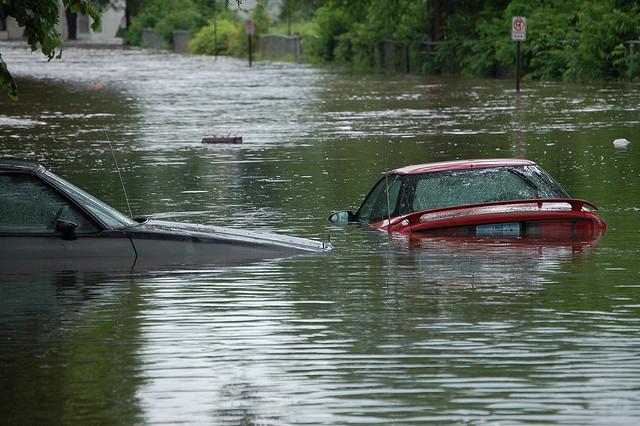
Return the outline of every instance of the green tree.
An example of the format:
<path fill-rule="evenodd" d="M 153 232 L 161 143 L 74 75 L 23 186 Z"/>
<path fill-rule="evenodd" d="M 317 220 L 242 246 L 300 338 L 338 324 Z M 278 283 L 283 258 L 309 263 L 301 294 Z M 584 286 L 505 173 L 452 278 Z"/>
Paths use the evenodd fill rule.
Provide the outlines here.
<path fill-rule="evenodd" d="M 135 45 L 142 45 L 142 30 L 152 28 L 170 45 L 173 31 L 184 30 L 195 34 L 228 7 L 230 0 L 134 0 L 131 12 L 135 9 L 136 13 L 130 17 L 131 24 L 127 27 L 126 39 L 128 43 Z M 241 4 L 241 0 L 233 0 L 234 3 Z M 259 4 L 265 2 L 261 0 Z"/>
<path fill-rule="evenodd" d="M 305 11 L 309 9 L 313 5 L 309 5 L 308 1 L 302 0 L 282 0 L 281 7 L 280 19 L 286 21 L 287 25 L 287 34 L 290 35 L 292 34 L 292 29 L 291 29 L 294 18 L 298 18 L 303 15 Z"/>
<path fill-rule="evenodd" d="M 638 1 L 618 0 L 332 0 L 327 0 L 316 12 L 314 20 L 319 38 L 311 44 L 309 49 L 321 60 L 345 62 L 355 67 L 375 67 L 378 63 L 375 54 L 382 41 L 389 40 L 404 45 L 424 72 L 460 74 L 483 77 L 506 77 L 514 71 L 515 43 L 510 40 L 510 24 L 513 16 L 527 16 L 527 40 L 522 45 L 522 69 L 526 78 L 537 79 L 564 79 L 576 81 L 634 79 L 640 77 L 640 62 L 635 59 L 629 41 L 640 39 L 640 5 Z M 385 57 L 385 61 L 398 60 L 398 54 L 390 50 L 391 58 Z M 437 53 L 433 55 L 432 45 L 424 42 L 437 42 Z"/>
<path fill-rule="evenodd" d="M 623 8 L 619 8 L 614 0 L 584 1 L 577 13 L 578 18 L 576 28 L 579 35 L 578 45 L 565 73 L 565 78 L 570 80 L 587 81 L 605 78 L 616 80 L 625 77 L 625 67 L 621 66 L 625 63 L 626 51 L 624 42 L 628 40 L 637 39 L 640 34 L 640 8 L 635 2 L 631 2 Z"/>
<path fill-rule="evenodd" d="M 49 60 L 53 59 L 60 50 L 62 43 L 61 36 L 58 32 L 56 26 L 60 20 L 59 0 L 0 0 L 0 19 L 5 19 L 12 16 L 24 30 L 27 41 L 33 51 L 40 50 Z M 74 13 L 79 13 L 89 16 L 93 19 L 92 29 L 97 30 L 100 25 L 100 13 L 90 0 L 62 0 L 63 7 L 70 9 Z M 17 86 L 6 64 L 0 54 L 0 85 L 4 88 L 11 99 L 17 99 Z"/>

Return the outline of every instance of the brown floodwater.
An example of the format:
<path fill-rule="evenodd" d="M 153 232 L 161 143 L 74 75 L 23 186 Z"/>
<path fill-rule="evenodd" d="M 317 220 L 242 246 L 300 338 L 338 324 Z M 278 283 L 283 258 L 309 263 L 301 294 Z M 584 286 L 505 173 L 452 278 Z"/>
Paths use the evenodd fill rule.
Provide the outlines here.
<path fill-rule="evenodd" d="M 466 423 L 635 424 L 640 416 L 640 227 L 639 84 L 584 85 L 524 81 L 519 96 L 510 81 L 357 73 L 285 63 L 258 62 L 251 68 L 239 59 L 185 56 L 142 50 L 66 49 L 62 59 L 48 62 L 17 44 L 1 43 L 0 52 L 19 82 L 19 102 L 0 99 L 0 155 L 37 161 L 124 212 L 126 204 L 108 144 L 114 146 L 134 215 L 282 233 L 333 241 L 334 251 L 244 265 L 177 269 L 163 268 L 114 272 L 94 266 L 76 270 L 0 271 L 0 418 L 9 424 L 375 424 Z M 445 239 L 422 241 L 419 246 L 358 226 L 332 226 L 326 219 L 331 210 L 355 209 L 384 169 L 446 159 L 521 157 L 537 161 L 574 196 L 598 203 L 609 228 L 598 244 L 462 243 Z M 202 145 L 201 138 L 213 135 L 242 135 L 243 145 Z M 613 148 L 616 137 L 632 140 L 626 150 Z"/>

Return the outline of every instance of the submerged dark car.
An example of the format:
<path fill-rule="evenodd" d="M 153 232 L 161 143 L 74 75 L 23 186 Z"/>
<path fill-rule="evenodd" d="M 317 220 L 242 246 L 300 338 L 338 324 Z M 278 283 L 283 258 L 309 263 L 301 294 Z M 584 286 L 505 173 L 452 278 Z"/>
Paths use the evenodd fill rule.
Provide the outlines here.
<path fill-rule="evenodd" d="M 117 259 L 119 265 L 133 265 L 146 262 L 158 265 L 175 265 L 201 263 L 212 264 L 232 264 L 261 259 L 282 257 L 295 254 L 326 251 L 332 247 L 328 244 L 308 239 L 219 227 L 150 220 L 133 220 L 37 164 L 0 160 L 0 260 L 4 265 L 14 262 L 30 262 L 34 264 L 59 259 L 92 259 L 100 261 Z"/>

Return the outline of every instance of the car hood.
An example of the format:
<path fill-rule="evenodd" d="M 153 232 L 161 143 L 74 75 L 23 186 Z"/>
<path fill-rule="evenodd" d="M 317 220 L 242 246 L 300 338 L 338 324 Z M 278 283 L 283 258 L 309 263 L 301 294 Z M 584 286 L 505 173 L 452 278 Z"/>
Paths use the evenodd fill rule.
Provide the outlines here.
<path fill-rule="evenodd" d="M 311 252 L 324 252 L 332 249 L 331 244 L 304 238 L 282 235 L 273 233 L 259 232 L 223 227 L 154 220 L 149 220 L 139 225 L 125 229 L 126 232 L 138 235 L 145 235 L 169 239 L 176 238 L 193 238 L 204 242 L 208 240 L 215 241 L 236 242 L 243 244 L 248 244 L 273 246 Z"/>

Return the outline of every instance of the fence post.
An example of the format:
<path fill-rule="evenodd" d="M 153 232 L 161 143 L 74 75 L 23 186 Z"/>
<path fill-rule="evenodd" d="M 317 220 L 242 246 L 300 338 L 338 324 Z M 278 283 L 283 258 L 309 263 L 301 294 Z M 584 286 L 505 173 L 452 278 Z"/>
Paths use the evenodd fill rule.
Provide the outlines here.
<path fill-rule="evenodd" d="M 295 57 L 296 62 L 300 62 L 301 61 L 302 51 L 301 41 L 301 37 L 300 35 L 296 35 L 294 39 L 294 43 Z"/>
<path fill-rule="evenodd" d="M 410 65 L 410 52 L 409 47 L 405 42 L 404 44 L 405 59 L 406 69 L 406 73 L 410 73 L 411 72 Z"/>
<path fill-rule="evenodd" d="M 188 53 L 188 45 L 190 34 L 188 31 L 172 31 L 173 50 L 177 53 Z"/>

